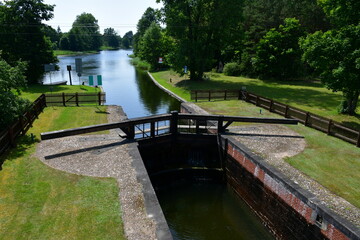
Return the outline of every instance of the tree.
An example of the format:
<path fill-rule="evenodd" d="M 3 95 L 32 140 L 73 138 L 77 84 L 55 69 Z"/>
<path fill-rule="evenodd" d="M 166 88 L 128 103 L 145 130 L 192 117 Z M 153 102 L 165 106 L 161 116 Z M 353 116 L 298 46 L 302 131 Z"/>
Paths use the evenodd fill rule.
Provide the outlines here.
<path fill-rule="evenodd" d="M 305 36 L 305 32 L 296 18 L 289 18 L 284 20 L 284 25 L 280 25 L 277 29 L 274 28 L 267 32 L 263 39 L 261 39 L 257 47 L 255 56 L 253 59 L 253 64 L 257 73 L 264 77 L 286 79 L 299 76 L 302 72 L 302 68 L 301 55 L 302 55 L 299 44 L 299 38 Z"/>
<path fill-rule="evenodd" d="M 43 4 L 43 0 L 13 0 L 11 1 L 5 1 L 0 7 L 0 30 L 1 34 L 0 43 L 0 50 L 2 50 L 2 57 L 11 65 L 15 65 L 19 58 L 28 63 L 26 74 L 30 82 L 37 82 L 38 78 L 44 71 L 43 65 L 49 63 L 55 63 L 57 60 L 53 53 L 51 42 L 45 35 L 42 29 L 43 27 L 42 21 L 50 20 L 53 16 L 54 5 Z"/>
<path fill-rule="evenodd" d="M 52 44 L 52 48 L 55 49 L 57 49 L 58 48 L 61 37 L 61 31 L 60 33 L 56 30 L 50 26 L 48 25 L 44 25 L 42 28 L 42 30 L 44 33 L 46 37 L 48 37 Z"/>
<path fill-rule="evenodd" d="M 358 25 L 349 25 L 337 30 L 332 30 L 324 33 L 319 31 L 309 36 L 301 41 L 301 47 L 304 52 L 303 59 L 320 74 L 321 80 L 326 86 L 328 88 L 334 91 L 342 91 L 344 96 L 344 101 L 342 104 L 340 111 L 343 113 L 354 115 L 355 113 L 359 97 L 360 87 L 360 24 Z"/>
<path fill-rule="evenodd" d="M 154 9 L 149 7 L 146 10 L 137 24 L 137 33 L 134 35 L 133 40 L 133 47 L 135 55 L 137 55 L 138 49 L 138 44 L 140 40 L 143 36 L 152 23 L 159 23 L 160 21 L 160 15 L 159 11 L 155 10 Z"/>
<path fill-rule="evenodd" d="M 70 46 L 70 50 L 76 51 L 80 51 L 99 50 L 102 44 L 101 39 L 101 35 L 99 29 L 98 21 L 92 14 L 88 13 L 83 13 L 80 15 L 78 15 L 72 26 L 72 27 L 68 34 L 69 42 Z"/>
<path fill-rule="evenodd" d="M 126 33 L 125 34 L 122 39 L 122 46 L 126 49 L 127 49 L 131 48 L 133 40 L 133 38 L 134 36 L 132 31 L 130 31 Z"/>
<path fill-rule="evenodd" d="M 168 34 L 174 39 L 176 48 L 174 50 L 171 65 L 177 72 L 182 73 L 184 65 L 188 66 L 191 80 L 201 80 L 205 71 L 210 69 L 216 62 L 216 53 L 220 52 L 226 41 L 233 38 L 239 32 L 239 23 L 241 19 L 242 1 L 234 0 L 201 0 L 197 1 L 191 0 L 178 1 L 168 0 L 162 0 L 164 6 L 165 20 Z"/>
<path fill-rule="evenodd" d="M 26 111 L 26 110 L 30 105 L 29 101 L 22 99 L 17 95 L 10 90 L 16 90 L 19 92 L 20 88 L 25 87 L 25 78 L 24 74 L 26 69 L 26 63 L 19 61 L 13 65 L 15 65 L 14 67 L 10 66 L 5 60 L 0 57 L 0 131 L 5 129 L 17 118 Z"/>
<path fill-rule="evenodd" d="M 333 23 L 340 27 L 342 26 L 354 24 L 356 25 L 360 23 L 360 1 L 356 0 L 318 0 L 319 4 L 323 8 L 325 13 L 329 16 Z"/>
<path fill-rule="evenodd" d="M 114 48 L 119 48 L 121 39 L 119 35 L 117 33 L 113 28 L 106 28 L 105 30 L 104 28 L 103 40 L 105 45 Z"/>
<path fill-rule="evenodd" d="M 160 66 L 159 62 L 158 64 L 159 57 L 163 57 L 168 54 L 167 49 L 168 51 L 168 46 L 169 42 L 167 37 L 158 24 L 152 23 L 150 27 L 146 31 L 139 43 L 138 50 L 138 56 L 143 60 L 147 62 L 151 65 L 151 69 L 154 70 Z M 166 64 L 164 62 L 162 65 Z"/>

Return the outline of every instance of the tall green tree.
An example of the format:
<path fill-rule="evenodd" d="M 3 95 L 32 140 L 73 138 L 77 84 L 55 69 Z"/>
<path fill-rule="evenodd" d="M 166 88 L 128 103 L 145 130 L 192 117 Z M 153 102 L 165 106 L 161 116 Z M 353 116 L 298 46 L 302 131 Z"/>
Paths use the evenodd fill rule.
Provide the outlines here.
<path fill-rule="evenodd" d="M 293 77 L 297 77 L 303 73 L 303 64 L 301 61 L 301 57 L 302 53 L 298 42 L 301 37 L 305 36 L 305 31 L 296 18 L 286 18 L 284 24 L 279 26 L 278 28 L 274 28 L 267 32 L 265 36 L 260 41 L 256 49 L 256 54 L 252 61 L 256 72 L 262 77 L 271 78 L 288 79 Z"/>
<path fill-rule="evenodd" d="M 45 36 L 42 21 L 50 20 L 53 16 L 54 5 L 43 4 L 43 0 L 14 0 L 10 1 L 4 1 L 2 6 L 0 4 L 0 30 L 1 34 L 0 43 L 0 50 L 2 50 L 2 57 L 11 65 L 15 65 L 19 58 L 28 63 L 26 74 L 30 82 L 37 82 L 38 78 L 44 71 L 44 64 L 56 62 L 57 60 L 53 53 L 51 41 Z"/>
<path fill-rule="evenodd" d="M 99 50 L 102 45 L 102 40 L 101 35 L 99 29 L 98 21 L 92 14 L 88 13 L 83 13 L 77 16 L 73 24 L 71 29 L 68 34 L 70 50 L 77 51 Z"/>
<path fill-rule="evenodd" d="M 122 39 L 122 47 L 126 49 L 128 49 L 132 47 L 133 42 L 133 38 L 134 36 L 132 31 L 128 31 L 130 32 L 125 33 Z"/>
<path fill-rule="evenodd" d="M 159 11 L 149 7 L 146 10 L 140 19 L 137 24 L 137 31 L 133 38 L 133 48 L 135 55 L 137 55 L 138 49 L 138 44 L 141 39 L 144 35 L 146 31 L 150 26 L 153 23 L 159 23 L 160 21 L 160 13 Z"/>
<path fill-rule="evenodd" d="M 159 25 L 153 22 L 150 26 L 145 32 L 139 43 L 138 55 L 141 59 L 146 61 L 151 65 L 151 69 L 154 70 L 161 66 L 166 65 L 168 59 L 164 56 L 167 56 L 170 46 L 171 42 Z M 160 57 L 164 57 L 164 63 L 158 63 Z"/>
<path fill-rule="evenodd" d="M 30 105 L 29 101 L 22 99 L 11 90 L 16 90 L 19 92 L 20 88 L 25 87 L 26 82 L 24 74 L 26 70 L 26 63 L 19 61 L 13 64 L 13 67 L 0 57 L 0 132 L 5 129 L 17 118 L 25 112 Z"/>
<path fill-rule="evenodd" d="M 108 46 L 114 48 L 119 48 L 120 46 L 121 37 L 119 36 L 115 30 L 116 29 L 110 28 L 106 28 L 105 30 L 104 28 L 103 41 L 106 46 Z"/>
<path fill-rule="evenodd" d="M 201 80 L 205 71 L 210 69 L 216 62 L 216 53 L 220 51 L 227 41 L 239 33 L 239 23 L 241 19 L 242 5 L 242 1 L 236 0 L 185 0 L 181 1 L 167 0 L 162 0 L 164 5 L 165 21 L 169 35 L 174 38 L 176 47 L 174 51 L 171 65 L 177 72 L 182 73 L 184 65 L 188 66 L 191 80 Z"/>
<path fill-rule="evenodd" d="M 344 96 L 344 100 L 341 106 L 340 112 L 348 114 L 355 114 L 360 92 L 360 24 L 358 25 L 351 25 L 335 30 L 328 31 L 324 33 L 320 31 L 308 36 L 307 38 L 301 41 L 301 46 L 304 52 L 303 59 L 318 72 L 323 83 L 330 89 L 334 91 L 342 91 Z"/>

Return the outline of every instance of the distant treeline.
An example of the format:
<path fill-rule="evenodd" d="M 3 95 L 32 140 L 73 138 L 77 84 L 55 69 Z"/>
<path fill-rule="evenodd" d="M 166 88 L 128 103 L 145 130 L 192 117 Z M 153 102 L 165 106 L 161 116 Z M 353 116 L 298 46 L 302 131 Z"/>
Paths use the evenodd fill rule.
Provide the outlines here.
<path fill-rule="evenodd" d="M 47 37 L 49 37 L 52 43 L 52 48 L 56 50 L 87 51 L 96 50 L 100 50 L 101 47 L 104 46 L 112 48 L 123 48 L 127 49 L 132 47 L 133 35 L 132 31 L 127 32 L 123 37 L 119 36 L 117 32 L 112 28 L 108 28 L 104 29 L 104 33 L 101 35 L 99 28 L 98 21 L 92 14 L 88 13 L 83 13 L 78 16 L 74 22 L 70 31 L 63 34 L 59 26 L 56 30 L 48 25 L 44 26 L 44 31 Z"/>

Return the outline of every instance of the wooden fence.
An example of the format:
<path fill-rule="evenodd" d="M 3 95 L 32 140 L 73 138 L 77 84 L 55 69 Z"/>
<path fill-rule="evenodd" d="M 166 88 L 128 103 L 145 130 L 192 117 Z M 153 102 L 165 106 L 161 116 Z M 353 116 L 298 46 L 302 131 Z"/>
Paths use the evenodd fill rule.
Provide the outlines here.
<path fill-rule="evenodd" d="M 29 111 L 24 114 L 18 119 L 7 129 L 0 133 L 0 156 L 7 148 L 15 146 L 15 139 L 20 135 L 24 135 L 32 125 L 32 124 L 46 106 L 69 106 L 74 105 L 78 106 L 83 103 L 93 103 L 101 105 L 105 102 L 105 93 L 101 92 L 97 93 L 72 93 L 50 94 L 43 94 L 38 98 L 34 101 Z"/>
<path fill-rule="evenodd" d="M 67 93 L 49 94 L 45 94 L 46 102 L 47 106 L 79 106 L 79 104 L 88 104 L 92 103 L 100 105 L 104 104 L 106 100 L 104 92 L 100 92 L 96 93 Z"/>
<path fill-rule="evenodd" d="M 191 91 L 191 99 L 196 101 L 201 100 L 220 100 L 237 99 L 246 101 L 255 105 L 266 109 L 270 111 L 281 115 L 287 118 L 297 119 L 300 122 L 306 126 L 316 129 L 330 135 L 346 141 L 360 147 L 360 131 L 350 128 L 330 119 L 322 117 L 317 115 L 267 98 L 242 90 L 200 90 L 196 91 Z"/>
<path fill-rule="evenodd" d="M 16 146 L 15 145 L 15 139 L 20 135 L 24 135 L 32 125 L 35 120 L 43 110 L 46 106 L 46 102 L 44 93 L 41 96 L 34 101 L 30 109 L 16 120 L 13 124 L 8 127 L 8 129 L 0 133 L 0 154 L 1 154 L 10 147 Z"/>

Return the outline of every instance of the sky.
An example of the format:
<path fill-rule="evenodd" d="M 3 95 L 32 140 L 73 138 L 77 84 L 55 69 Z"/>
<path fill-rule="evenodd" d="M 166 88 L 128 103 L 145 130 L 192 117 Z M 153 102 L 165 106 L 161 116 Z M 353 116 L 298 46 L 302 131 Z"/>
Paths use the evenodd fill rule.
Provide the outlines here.
<path fill-rule="evenodd" d="M 73 23 L 78 15 L 85 12 L 90 13 L 97 19 L 99 24 L 101 33 L 103 33 L 104 29 L 110 27 L 114 28 L 121 37 L 127 32 L 132 30 L 135 35 L 137 23 L 145 11 L 148 7 L 157 8 L 161 8 L 162 4 L 156 2 L 156 0 L 44 0 L 44 3 L 53 5 L 54 4 L 56 5 L 54 9 L 54 18 L 46 22 L 45 23 L 51 26 L 56 30 L 59 25 L 63 33 L 70 30 Z"/>

